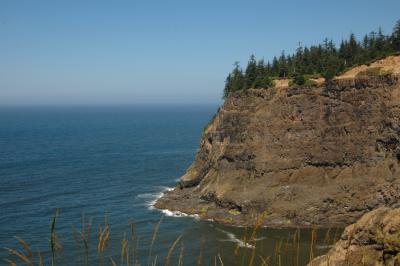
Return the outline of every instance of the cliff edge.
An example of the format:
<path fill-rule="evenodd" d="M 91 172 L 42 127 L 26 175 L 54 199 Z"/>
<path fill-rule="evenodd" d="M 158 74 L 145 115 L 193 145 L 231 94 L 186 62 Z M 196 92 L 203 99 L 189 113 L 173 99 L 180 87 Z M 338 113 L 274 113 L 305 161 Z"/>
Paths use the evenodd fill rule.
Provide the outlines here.
<path fill-rule="evenodd" d="M 265 225 L 273 227 L 344 226 L 353 222 L 366 212 L 382 206 L 400 207 L 400 87 L 398 75 L 381 75 L 376 77 L 335 80 L 329 83 L 307 86 L 297 86 L 286 88 L 251 89 L 231 94 L 205 130 L 195 159 L 174 190 L 168 192 L 154 204 L 157 208 L 194 214 L 223 223 L 242 225 L 253 225 L 260 214 L 266 214 Z"/>

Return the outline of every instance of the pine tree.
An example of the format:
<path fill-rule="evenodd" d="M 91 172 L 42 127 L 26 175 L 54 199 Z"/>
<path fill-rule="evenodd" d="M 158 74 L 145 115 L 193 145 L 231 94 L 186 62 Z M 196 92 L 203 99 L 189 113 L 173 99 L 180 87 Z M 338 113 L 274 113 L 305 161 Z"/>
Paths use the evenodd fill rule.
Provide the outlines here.
<path fill-rule="evenodd" d="M 400 51 L 400 20 L 398 20 L 393 30 L 392 37 L 391 35 L 392 41 L 392 45 L 394 50 L 396 51 Z"/>
<path fill-rule="evenodd" d="M 266 88 L 272 86 L 272 81 L 268 74 L 268 68 L 269 67 L 265 66 L 265 63 L 263 59 L 257 63 L 257 75 L 256 79 L 254 83 L 254 88 Z"/>
<path fill-rule="evenodd" d="M 234 65 L 235 67 L 233 71 L 232 70 L 231 83 L 231 92 L 242 90 L 245 86 L 245 78 L 243 74 L 242 70 L 240 67 L 239 62 L 235 62 Z"/>
<path fill-rule="evenodd" d="M 256 59 L 254 55 L 251 55 L 250 60 L 249 58 L 248 64 L 245 71 L 245 84 L 246 88 L 244 89 L 252 88 L 254 87 L 254 83 L 257 77 L 257 64 Z"/>
<path fill-rule="evenodd" d="M 275 55 L 272 61 L 271 70 L 271 75 L 274 76 L 278 76 L 279 72 L 279 63 L 277 58 L 276 57 Z"/>
<path fill-rule="evenodd" d="M 223 98 L 226 98 L 232 90 L 232 76 L 233 75 L 229 74 L 226 79 L 225 81 L 225 85 L 223 93 Z"/>
<path fill-rule="evenodd" d="M 304 76 L 304 75 L 299 74 L 295 74 L 293 80 L 294 83 L 298 85 L 304 85 L 306 81 L 305 77 Z"/>
<path fill-rule="evenodd" d="M 285 53 L 283 50 L 278 60 L 278 66 L 279 71 L 278 73 L 279 77 L 281 77 L 286 78 L 288 74 L 288 70 L 286 58 Z"/>

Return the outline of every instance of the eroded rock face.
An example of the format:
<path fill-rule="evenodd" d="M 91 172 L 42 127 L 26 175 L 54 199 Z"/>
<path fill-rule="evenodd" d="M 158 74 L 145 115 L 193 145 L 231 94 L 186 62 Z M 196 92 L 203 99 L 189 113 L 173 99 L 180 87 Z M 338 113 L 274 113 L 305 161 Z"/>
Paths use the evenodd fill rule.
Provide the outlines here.
<path fill-rule="evenodd" d="M 279 227 L 310 226 L 342 226 L 350 224 L 366 212 L 381 206 L 400 206 L 400 88 L 398 76 L 386 76 L 377 78 L 357 80 L 339 80 L 329 84 L 307 87 L 275 88 L 243 91 L 235 93 L 228 97 L 213 121 L 204 132 L 196 159 L 181 179 L 179 186 L 158 201 L 155 207 L 193 213 L 225 223 L 240 224 L 253 224 L 260 213 L 267 213 L 266 225 Z"/>
<path fill-rule="evenodd" d="M 346 228 L 340 239 L 330 251 L 325 255 L 318 257 L 310 262 L 309 266 L 344 266 L 351 265 L 355 266 L 359 265 L 367 266 L 400 265 L 400 209 L 391 209 L 383 207 L 365 214 L 360 220 Z"/>

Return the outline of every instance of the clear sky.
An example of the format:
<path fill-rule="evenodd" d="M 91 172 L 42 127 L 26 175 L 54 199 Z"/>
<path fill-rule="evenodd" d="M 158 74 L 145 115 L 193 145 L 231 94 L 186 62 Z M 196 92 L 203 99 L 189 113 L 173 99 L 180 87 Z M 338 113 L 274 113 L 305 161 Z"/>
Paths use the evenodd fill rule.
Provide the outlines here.
<path fill-rule="evenodd" d="M 234 61 L 246 63 L 250 54 L 268 59 L 282 51 L 293 52 L 299 41 L 306 45 L 319 43 L 327 36 L 337 42 L 352 32 L 359 36 L 381 27 L 385 33 L 391 32 L 396 20 L 400 19 L 400 0 L 321 0 L 287 1 L 185 0 L 102 1 L 68 0 L 62 1 L 0 0 L 0 105 L 51 104 L 126 104 L 149 103 L 216 103 L 220 101 L 225 77 L 231 69 Z"/>

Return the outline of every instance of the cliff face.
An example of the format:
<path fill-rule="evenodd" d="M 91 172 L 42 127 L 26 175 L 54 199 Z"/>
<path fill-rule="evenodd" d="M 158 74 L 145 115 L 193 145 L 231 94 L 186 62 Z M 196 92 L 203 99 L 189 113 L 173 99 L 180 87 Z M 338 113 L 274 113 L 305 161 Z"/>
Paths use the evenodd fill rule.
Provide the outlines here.
<path fill-rule="evenodd" d="M 175 190 L 167 193 L 156 203 L 156 207 L 198 214 L 205 218 L 211 218 L 221 222 L 237 224 L 253 224 L 260 213 L 267 213 L 265 224 L 271 226 L 309 226 L 313 224 L 320 226 L 346 225 L 354 221 L 367 211 L 382 206 L 400 206 L 400 88 L 398 76 L 384 76 L 367 79 L 337 80 L 332 83 L 317 86 L 248 90 L 235 93 L 227 98 L 214 119 L 204 132 L 196 158 Z"/>

